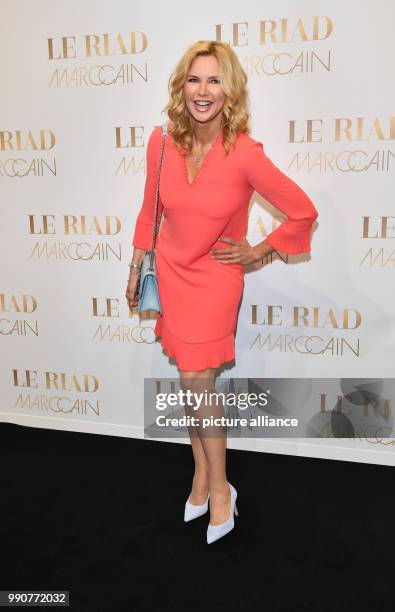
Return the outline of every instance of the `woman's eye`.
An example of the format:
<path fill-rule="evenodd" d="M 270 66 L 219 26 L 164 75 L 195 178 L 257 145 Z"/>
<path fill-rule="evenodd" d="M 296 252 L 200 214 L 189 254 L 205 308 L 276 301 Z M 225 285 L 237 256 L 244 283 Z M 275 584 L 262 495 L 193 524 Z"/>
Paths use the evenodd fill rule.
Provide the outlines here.
<path fill-rule="evenodd" d="M 188 82 L 195 82 L 199 80 L 195 77 L 189 77 L 188 80 Z M 211 79 L 210 83 L 220 83 L 220 80 L 218 79 Z"/>

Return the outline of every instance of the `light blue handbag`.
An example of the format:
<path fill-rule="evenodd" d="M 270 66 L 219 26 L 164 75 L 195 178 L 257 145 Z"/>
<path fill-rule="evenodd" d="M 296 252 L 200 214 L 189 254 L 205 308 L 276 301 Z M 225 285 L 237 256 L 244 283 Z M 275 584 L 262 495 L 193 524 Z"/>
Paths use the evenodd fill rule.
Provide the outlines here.
<path fill-rule="evenodd" d="M 159 188 L 160 176 L 165 140 L 168 130 L 168 122 L 166 121 L 162 127 L 163 134 L 158 167 L 157 172 L 157 178 L 155 202 L 155 209 L 153 225 L 152 243 L 151 250 L 147 251 L 143 260 L 141 269 L 139 293 L 138 310 L 139 313 L 146 311 L 155 311 L 162 314 L 162 308 L 159 296 L 155 259 L 156 254 L 155 249 L 155 243 L 157 228 L 160 222 L 156 222 L 157 217 L 159 193 Z"/>

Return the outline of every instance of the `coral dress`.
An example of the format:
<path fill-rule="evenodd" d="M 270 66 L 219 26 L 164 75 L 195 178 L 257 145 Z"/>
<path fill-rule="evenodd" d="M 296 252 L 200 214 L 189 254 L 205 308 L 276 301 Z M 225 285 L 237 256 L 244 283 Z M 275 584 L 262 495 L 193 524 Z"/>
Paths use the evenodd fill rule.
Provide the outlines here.
<path fill-rule="evenodd" d="M 160 299 L 163 312 L 158 316 L 154 330 L 155 336 L 162 338 L 162 347 L 167 350 L 168 356 L 175 358 L 180 370 L 203 370 L 235 359 L 234 340 L 238 311 L 244 287 L 244 266 L 240 264 L 224 264 L 210 256 L 210 249 L 230 248 L 230 243 L 219 241 L 220 236 L 230 237 L 238 241 L 242 240 L 247 231 L 248 209 L 252 194 L 256 191 L 286 215 L 287 219 L 266 237 L 273 249 L 292 254 L 310 251 L 311 225 L 319 214 L 308 196 L 295 182 L 280 171 L 265 154 L 262 143 L 243 133 L 238 135 L 236 145 L 227 156 L 223 145 L 221 132 L 204 159 L 197 176 L 189 183 L 185 157 L 175 145 L 170 131 L 166 137 L 160 180 L 158 215 L 163 211 L 162 225 L 156 239 L 156 266 Z M 132 245 L 137 248 L 151 249 L 157 171 L 162 137 L 162 127 L 155 127 L 150 136 L 147 147 L 147 172 L 143 202 L 137 218 Z"/>

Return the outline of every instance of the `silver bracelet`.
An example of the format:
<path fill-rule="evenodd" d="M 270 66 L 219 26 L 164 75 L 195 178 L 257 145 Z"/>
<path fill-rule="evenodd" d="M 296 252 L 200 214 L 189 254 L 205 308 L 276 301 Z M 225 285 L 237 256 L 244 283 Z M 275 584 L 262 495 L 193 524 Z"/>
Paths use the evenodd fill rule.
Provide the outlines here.
<path fill-rule="evenodd" d="M 138 268 L 140 269 L 142 264 L 130 263 L 129 262 L 129 267 L 132 268 Z"/>

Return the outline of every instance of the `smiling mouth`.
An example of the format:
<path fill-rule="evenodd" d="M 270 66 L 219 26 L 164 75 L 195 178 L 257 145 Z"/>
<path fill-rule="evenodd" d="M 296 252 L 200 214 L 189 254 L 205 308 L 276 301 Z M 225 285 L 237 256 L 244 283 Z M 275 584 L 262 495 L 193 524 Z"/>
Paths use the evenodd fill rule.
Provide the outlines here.
<path fill-rule="evenodd" d="M 194 107 L 200 112 L 207 112 L 210 107 L 211 107 L 212 103 L 213 102 L 207 101 L 196 101 L 195 99 L 194 103 Z"/>

